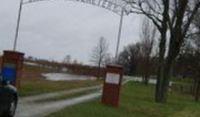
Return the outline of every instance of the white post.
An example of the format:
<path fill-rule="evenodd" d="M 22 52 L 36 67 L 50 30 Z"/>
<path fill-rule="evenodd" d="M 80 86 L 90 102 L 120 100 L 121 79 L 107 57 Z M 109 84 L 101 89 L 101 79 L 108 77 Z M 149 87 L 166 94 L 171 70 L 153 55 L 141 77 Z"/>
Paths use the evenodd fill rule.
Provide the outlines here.
<path fill-rule="evenodd" d="M 20 0 L 20 5 L 18 13 L 17 26 L 16 27 L 15 38 L 13 48 L 14 51 L 16 51 L 17 43 L 18 36 L 19 32 L 19 28 L 21 16 L 22 7 L 23 3 L 23 0 Z"/>
<path fill-rule="evenodd" d="M 116 62 L 118 58 L 118 54 L 120 42 L 122 29 L 123 20 L 124 12 L 123 7 L 121 13 L 121 14 L 119 27 L 118 38 L 117 43 L 115 57 Z"/>

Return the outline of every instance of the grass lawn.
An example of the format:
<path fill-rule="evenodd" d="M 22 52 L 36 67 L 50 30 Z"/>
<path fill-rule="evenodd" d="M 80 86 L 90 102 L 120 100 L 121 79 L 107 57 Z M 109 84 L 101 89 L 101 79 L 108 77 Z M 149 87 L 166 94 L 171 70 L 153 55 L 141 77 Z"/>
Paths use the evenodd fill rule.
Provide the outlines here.
<path fill-rule="evenodd" d="M 185 95 L 173 92 L 169 94 L 168 103 L 164 104 L 159 104 L 154 102 L 154 86 L 147 86 L 147 87 L 143 85 L 138 83 L 130 82 L 123 87 L 121 95 L 121 103 L 119 108 L 115 108 L 101 104 L 99 100 L 93 101 L 86 103 L 79 104 L 74 106 L 68 107 L 58 112 L 52 114 L 46 117 L 200 117 L 200 103 L 198 103 L 194 102 L 191 96 L 187 95 Z"/>
<path fill-rule="evenodd" d="M 36 78 L 35 79 L 31 79 L 25 80 L 24 78 L 21 82 L 21 87 L 19 89 L 19 95 L 22 96 L 38 95 L 38 94 L 54 92 L 59 91 L 74 89 L 82 87 L 87 87 L 97 85 L 101 83 L 101 81 L 49 81 L 42 79 Z"/>
<path fill-rule="evenodd" d="M 102 81 L 98 80 L 94 80 L 78 81 L 49 81 L 44 79 L 41 75 L 41 73 L 52 72 L 54 72 L 49 70 L 48 69 L 31 66 L 25 66 L 23 74 L 23 77 L 21 78 L 19 90 L 19 95 L 22 96 L 38 95 L 38 94 L 54 92 L 58 91 L 67 90 L 83 87 L 93 86 L 95 85 L 102 84 Z"/>

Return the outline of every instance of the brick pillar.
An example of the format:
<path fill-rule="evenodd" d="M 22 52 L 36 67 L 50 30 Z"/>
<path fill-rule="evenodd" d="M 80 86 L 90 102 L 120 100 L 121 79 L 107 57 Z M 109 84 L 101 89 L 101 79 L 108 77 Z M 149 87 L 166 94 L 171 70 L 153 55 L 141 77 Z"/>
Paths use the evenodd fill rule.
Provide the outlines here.
<path fill-rule="evenodd" d="M 102 99 L 102 103 L 107 105 L 111 105 L 112 106 L 117 107 L 119 106 L 120 92 L 122 80 L 123 74 L 123 67 L 122 67 L 118 65 L 107 65 L 106 68 L 106 74 L 104 80 L 103 92 Z"/>
<path fill-rule="evenodd" d="M 1 68 L 2 68 L 1 70 L 3 81 L 10 82 L 13 86 L 18 87 L 20 86 L 20 80 L 22 73 L 23 65 L 24 57 L 24 53 L 22 53 L 14 51 L 4 51 L 3 56 L 2 64 Z"/>

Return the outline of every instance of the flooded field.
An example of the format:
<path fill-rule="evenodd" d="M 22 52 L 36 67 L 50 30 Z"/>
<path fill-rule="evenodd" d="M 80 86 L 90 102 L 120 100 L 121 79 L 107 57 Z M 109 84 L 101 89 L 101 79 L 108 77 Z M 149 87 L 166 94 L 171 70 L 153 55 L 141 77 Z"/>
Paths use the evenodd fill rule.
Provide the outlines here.
<path fill-rule="evenodd" d="M 42 76 L 44 76 L 46 80 L 55 81 L 68 81 L 83 80 L 96 80 L 96 78 L 91 76 L 76 75 L 69 74 L 63 73 L 43 73 Z"/>

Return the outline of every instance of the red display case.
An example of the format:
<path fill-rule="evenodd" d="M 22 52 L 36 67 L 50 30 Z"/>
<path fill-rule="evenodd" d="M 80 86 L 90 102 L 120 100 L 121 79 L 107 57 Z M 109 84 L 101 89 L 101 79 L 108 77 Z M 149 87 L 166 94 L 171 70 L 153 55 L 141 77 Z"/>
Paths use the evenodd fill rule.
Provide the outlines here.
<path fill-rule="evenodd" d="M 106 74 L 104 80 L 103 92 L 102 99 L 102 103 L 108 105 L 115 106 L 113 107 L 118 107 L 119 105 L 120 95 L 120 91 L 122 82 L 123 74 L 123 67 L 118 65 L 107 65 L 106 68 Z"/>

